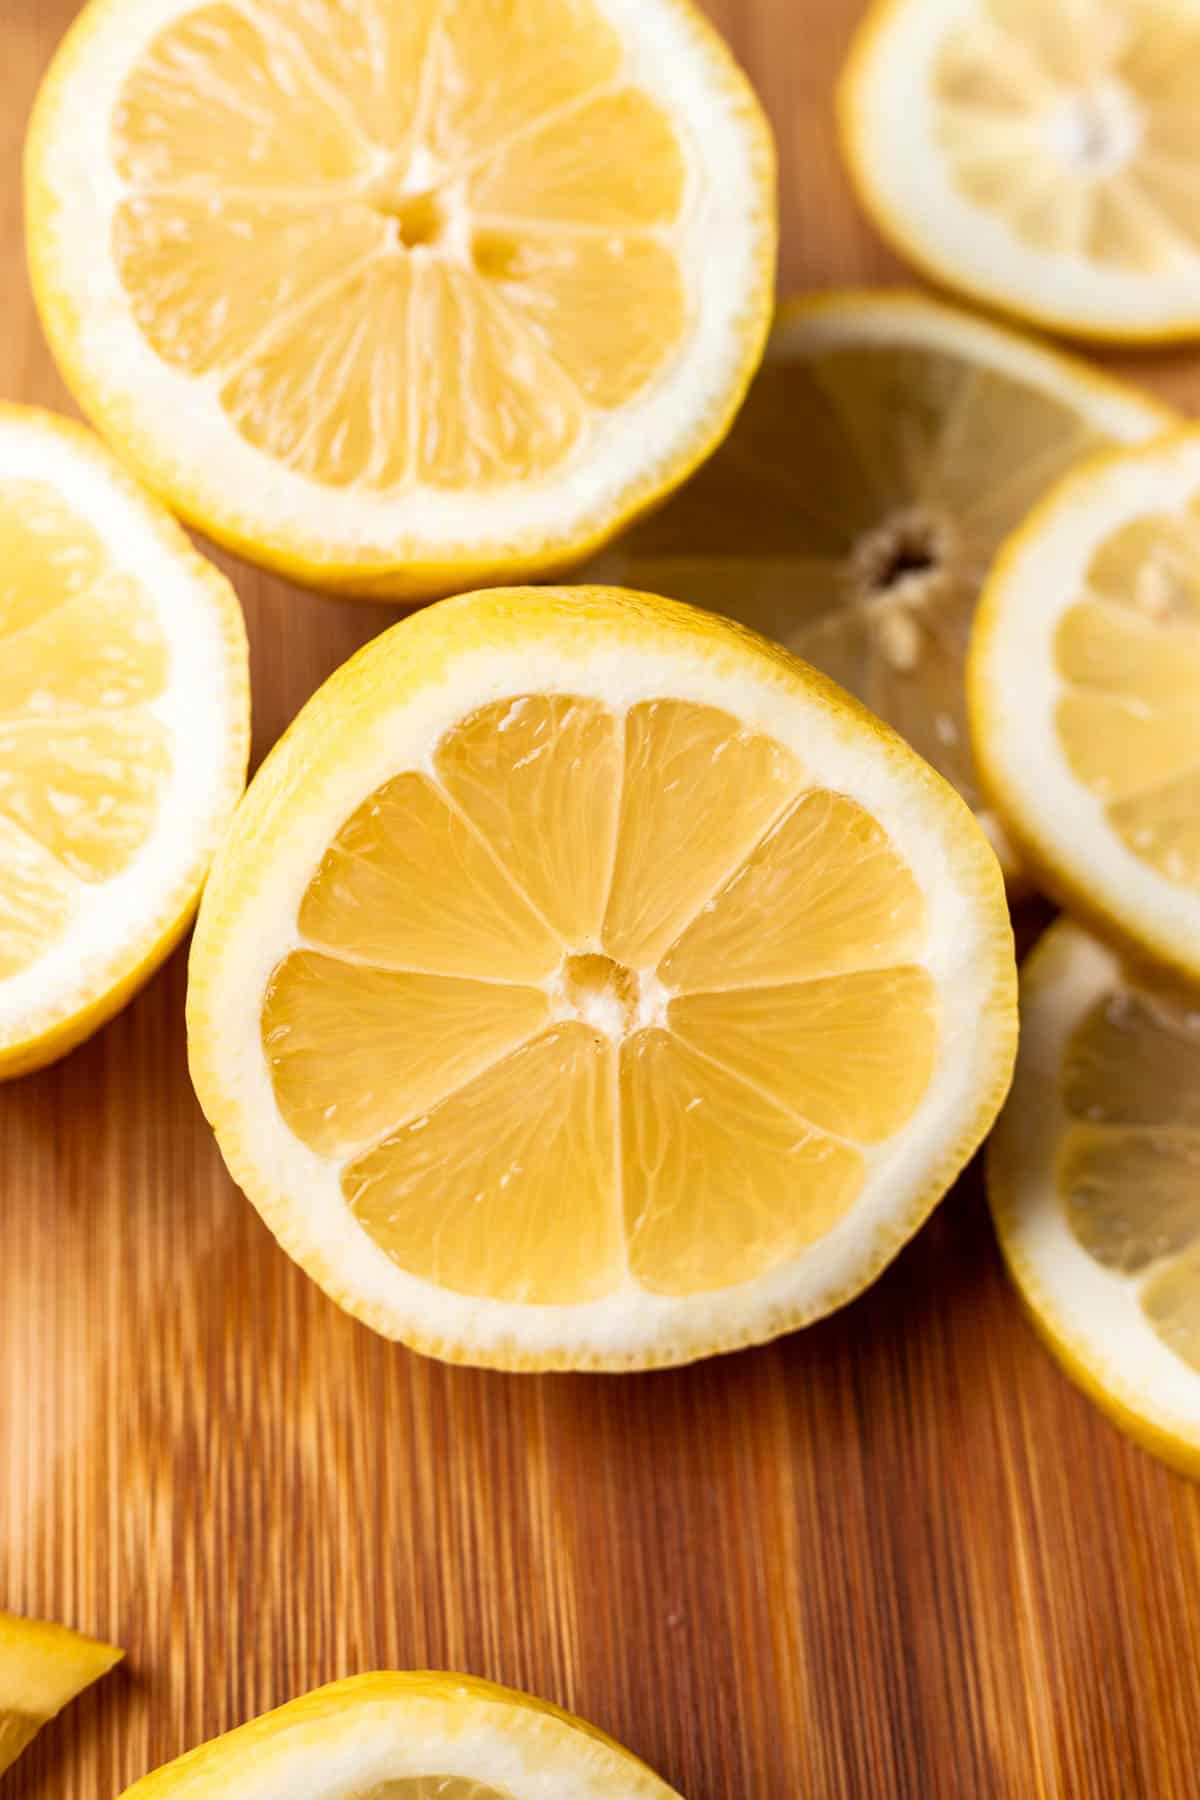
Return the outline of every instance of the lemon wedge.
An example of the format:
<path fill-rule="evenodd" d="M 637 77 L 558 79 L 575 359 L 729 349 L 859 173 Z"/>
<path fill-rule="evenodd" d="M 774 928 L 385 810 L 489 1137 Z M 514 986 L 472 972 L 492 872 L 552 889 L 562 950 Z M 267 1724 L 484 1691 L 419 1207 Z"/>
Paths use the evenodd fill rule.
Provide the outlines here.
<path fill-rule="evenodd" d="M 0 1611 L 0 1774 L 7 1770 L 42 1728 L 86 1688 L 110 1671 L 121 1659 L 123 1652 L 62 1627 Z"/>

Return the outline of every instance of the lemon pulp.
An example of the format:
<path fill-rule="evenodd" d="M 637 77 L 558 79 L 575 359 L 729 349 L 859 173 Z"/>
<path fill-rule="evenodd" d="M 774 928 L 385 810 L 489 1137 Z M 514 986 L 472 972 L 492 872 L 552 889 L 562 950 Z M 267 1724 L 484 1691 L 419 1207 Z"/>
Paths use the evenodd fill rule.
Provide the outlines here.
<path fill-rule="evenodd" d="M 1163 1342 L 1194 1369 L 1200 1370 L 1200 1014 L 1177 995 L 1125 988 L 1105 994 L 1091 1007 L 1072 1033 L 1062 1071 L 1063 1100 L 1071 1121 L 1058 1153 L 1056 1178 L 1069 1227 L 1077 1242 L 1102 1266 L 1140 1280 L 1139 1301 L 1148 1324 Z"/>
<path fill-rule="evenodd" d="M 343 1197 L 362 1227 L 402 1269 L 457 1292 L 537 1304 L 576 1304 L 634 1285 L 652 1293 L 683 1296 L 752 1279 L 815 1243 L 854 1205 L 872 1152 L 910 1119 L 929 1082 L 939 1036 L 936 986 L 921 962 L 929 924 L 921 888 L 877 821 L 849 797 L 812 783 L 790 750 L 718 708 L 664 697 L 619 709 L 577 694 L 516 694 L 469 714 L 440 738 L 428 769 L 399 773 L 374 790 L 341 826 L 307 885 L 296 916 L 301 943 L 276 964 L 261 1009 L 261 1034 L 278 1108 L 297 1138 L 339 1165 Z"/>
<path fill-rule="evenodd" d="M 955 23 L 936 58 L 933 73 L 934 132 L 960 193 L 1036 251 L 1079 255 L 1100 268 L 1145 275 L 1166 270 L 1200 252 L 1200 127 L 1193 102 L 1200 61 L 1200 28 L 1193 9 L 1171 0 L 1143 0 L 1136 8 L 1097 0 L 1081 7 L 1072 0 L 985 0 Z"/>

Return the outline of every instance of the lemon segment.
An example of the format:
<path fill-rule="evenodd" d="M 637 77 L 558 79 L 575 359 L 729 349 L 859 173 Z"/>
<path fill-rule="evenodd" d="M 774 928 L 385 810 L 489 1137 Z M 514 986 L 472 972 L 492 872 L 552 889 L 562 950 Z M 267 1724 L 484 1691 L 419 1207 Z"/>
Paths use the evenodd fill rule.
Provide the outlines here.
<path fill-rule="evenodd" d="M 142 1778 L 126 1791 L 122 1800 L 288 1800 L 300 1792 L 319 1792 L 323 1800 L 538 1800 L 549 1793 L 564 1800 L 679 1800 L 678 1796 L 639 1760 L 595 1728 L 535 1698 L 459 1674 L 423 1673 L 368 1673 L 323 1687 L 212 1741 Z"/>
<path fill-rule="evenodd" d="M 411 5 L 400 1 L 92 0 L 68 35 L 43 88 L 27 149 L 29 253 L 39 305 L 55 353 L 81 401 L 150 485 L 210 534 L 284 571 L 333 589 L 416 596 L 443 590 L 459 575 L 547 568 L 581 554 L 679 481 L 723 433 L 759 357 L 768 322 L 776 237 L 770 133 L 743 75 L 685 0 L 533 0 L 517 18 L 477 0 Z M 101 169 L 83 201 L 78 169 L 99 143 Z"/>
<path fill-rule="evenodd" d="M 0 1076 L 21 1074 L 62 1054 L 112 1014 L 165 956 L 188 922 L 212 849 L 242 787 L 248 749 L 248 673 L 244 629 L 233 589 L 194 552 L 182 532 L 133 484 L 91 434 L 37 410 L 0 407 L 0 768 Z"/>
<path fill-rule="evenodd" d="M 857 35 L 838 93 L 844 151 L 859 195 L 890 242 L 935 277 L 994 306 L 1059 329 L 1103 339 L 1158 340 L 1200 333 L 1200 181 L 1193 99 L 1200 62 L 1200 23 L 1184 0 L 943 0 L 876 0 Z"/>
<path fill-rule="evenodd" d="M 966 726 L 963 662 L 980 588 L 1000 543 L 1060 475 L 1098 449 L 1159 434 L 1174 418 L 1152 400 L 1025 339 L 914 293 L 842 291 L 784 304 L 762 369 L 726 442 L 680 494 L 604 553 L 593 568 L 597 578 L 668 593 L 737 619 L 776 639 L 830 674 L 893 726 L 978 809 L 982 804 Z"/>
<path fill-rule="evenodd" d="M 1172 1464 L 1200 1476 L 1200 1017 L 1190 989 L 1134 973 L 1079 927 L 1062 919 L 1047 933 L 1022 970 L 1021 1047 L 1013 1091 L 988 1149 L 988 1190 L 1005 1257 L 1033 1315 L 1068 1370 L 1123 1427 Z"/>
<path fill-rule="evenodd" d="M 998 561 L 976 620 L 969 677 L 973 740 L 984 781 L 1002 820 L 1047 888 L 1107 938 L 1200 977 L 1200 521 L 1200 434 L 1183 431 L 1149 447 L 1109 454 L 1068 477 L 1015 533 Z"/>
<path fill-rule="evenodd" d="M 327 683 L 268 762 L 227 844 L 194 941 L 188 1003 L 192 1074 L 230 1167 L 284 1243 L 341 1303 L 384 1331 L 449 1358 L 514 1367 L 629 1367 L 681 1361 L 804 1322 L 860 1287 L 934 1203 L 999 1101 L 1012 1051 L 1012 944 L 996 860 L 960 801 L 892 736 L 804 665 L 722 621 L 653 596 L 583 589 L 497 591 L 448 602 L 388 632 Z"/>
<path fill-rule="evenodd" d="M 65 1628 L 0 1611 L 0 1773 L 9 1768 L 41 1728 L 90 1685 L 112 1669 L 124 1653 Z"/>

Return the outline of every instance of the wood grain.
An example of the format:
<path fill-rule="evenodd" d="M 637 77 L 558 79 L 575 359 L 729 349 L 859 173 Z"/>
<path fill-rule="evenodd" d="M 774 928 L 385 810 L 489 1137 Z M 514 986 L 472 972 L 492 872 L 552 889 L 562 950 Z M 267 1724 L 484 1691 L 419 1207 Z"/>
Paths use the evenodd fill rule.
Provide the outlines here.
<path fill-rule="evenodd" d="M 683 1373 L 637 1378 L 509 1378 L 444 1369 L 384 1344 L 343 1316 L 286 1260 L 225 1176 L 185 1074 L 182 953 L 120 1019 L 59 1067 L 0 1091 L 0 1605 L 65 1620 L 126 1645 L 128 1666 L 46 1732 L 7 1780 L 6 1800 L 106 1800 L 147 1767 L 316 1683 L 371 1666 L 447 1665 L 531 1688 L 593 1718 L 647 1757 L 690 1800 L 800 1800 L 803 1796 L 1193 1800 L 1200 1791 L 1200 1494 L 1125 1442 L 1067 1383 L 1027 1327 L 1003 1276 L 975 1177 L 968 1177 L 884 1280 L 842 1316 L 777 1346 Z M 830 88 L 858 9 L 852 0 L 714 0 L 711 10 L 757 79 L 780 134 L 785 289 L 898 275 L 847 191 L 832 139 Z M 66 408 L 27 295 L 20 241 L 19 151 L 28 105 L 72 0 L 3 0 L 0 129 L 0 393 Z M 311 597 L 226 559 L 251 625 L 260 755 L 323 676 L 392 615 Z M 1200 354 L 1138 361 L 1146 380 L 1181 403 L 1200 401 Z"/>

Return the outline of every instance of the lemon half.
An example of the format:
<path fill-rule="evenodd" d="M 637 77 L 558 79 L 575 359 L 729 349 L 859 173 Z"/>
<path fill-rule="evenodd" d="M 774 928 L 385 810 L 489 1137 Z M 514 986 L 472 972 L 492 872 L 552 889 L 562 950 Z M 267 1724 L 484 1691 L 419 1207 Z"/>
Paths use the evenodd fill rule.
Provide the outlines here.
<path fill-rule="evenodd" d="M 135 1782 L 122 1800 L 291 1800 L 298 1793 L 319 1793 L 322 1800 L 581 1800 L 680 1800 L 676 1794 L 635 1757 L 593 1727 L 532 1696 L 461 1675 L 426 1672 L 382 1673 L 358 1675 L 323 1687 L 206 1744 Z"/>
<path fill-rule="evenodd" d="M 776 239 L 773 146 L 759 104 L 722 42 L 686 0 L 525 0 L 520 9 L 459 0 L 91 0 L 69 33 L 44 83 L 26 151 L 28 247 L 38 305 L 55 356 L 76 397 L 147 483 L 192 522 L 246 555 L 323 588 L 412 597 L 562 565 L 606 538 L 686 475 L 723 434 L 758 360 L 769 321 Z"/>
<path fill-rule="evenodd" d="M 208 863 L 244 784 L 249 742 L 248 657 L 241 612 L 230 584 L 193 550 L 185 535 L 161 507 L 142 492 L 91 433 L 41 411 L 0 406 L 0 978 L 0 1076 L 18 1075 L 60 1056 L 111 1016 L 159 964 L 189 924 Z"/>
<path fill-rule="evenodd" d="M 447 1358 L 516 1367 L 631 1367 L 679 1361 L 764 1338 L 817 1316 L 863 1287 L 921 1221 L 985 1132 L 1009 1080 L 1015 1024 L 1012 940 L 998 863 L 965 805 L 904 744 L 806 665 L 730 623 L 663 599 L 604 589 L 494 591 L 446 602 L 390 630 L 339 671 L 308 705 L 258 775 L 220 856 L 194 941 L 187 1008 L 192 1076 L 230 1168 L 285 1246 L 341 1304 L 379 1329 Z"/>

